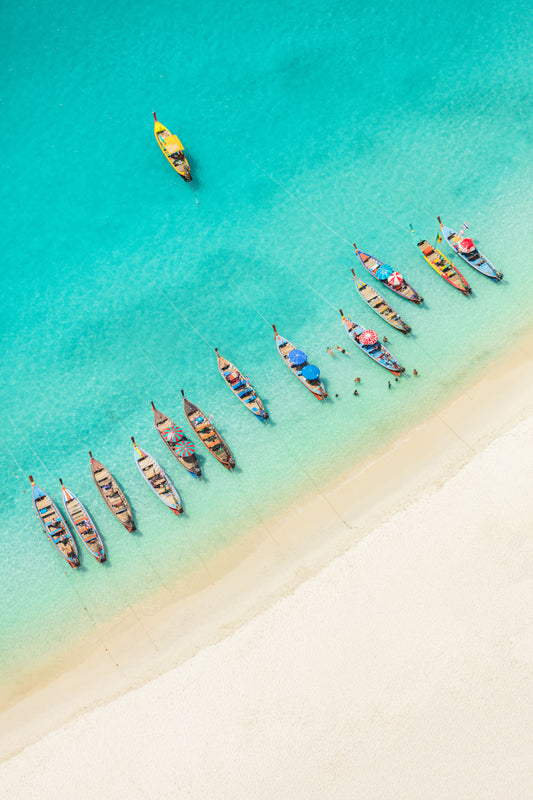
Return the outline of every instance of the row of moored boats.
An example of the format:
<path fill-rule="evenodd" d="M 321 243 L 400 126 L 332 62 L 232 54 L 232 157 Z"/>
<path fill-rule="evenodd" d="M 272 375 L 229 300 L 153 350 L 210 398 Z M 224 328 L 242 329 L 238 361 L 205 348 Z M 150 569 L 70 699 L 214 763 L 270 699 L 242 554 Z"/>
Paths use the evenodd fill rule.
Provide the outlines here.
<path fill-rule="evenodd" d="M 38 487 L 30 476 L 35 511 L 49 539 L 63 558 L 74 568 L 80 564 L 76 541 L 68 523 L 90 553 L 100 562 L 106 561 L 105 545 L 94 522 L 79 498 L 61 482 L 63 505 L 67 522 L 50 495 Z M 177 515 L 184 513 L 179 493 L 164 470 L 154 457 L 138 445 L 132 436 L 134 460 L 142 477 L 161 502 Z M 229 447 L 209 416 L 185 397 L 182 391 L 184 413 L 195 435 L 217 461 L 230 471 L 236 466 Z M 282 360 L 299 381 L 319 400 L 325 400 L 328 396 L 317 366 L 309 362 L 306 353 L 280 334 L 273 325 L 276 346 Z M 89 453 L 91 473 L 98 491 L 111 513 L 132 533 L 136 530 L 132 509 L 117 480 L 107 468 Z M 195 478 L 201 478 L 201 469 L 193 444 L 175 422 L 152 405 L 155 427 L 163 442 L 184 469 Z M 351 320 L 339 309 L 345 331 L 358 348 L 376 363 L 398 377 L 406 370 L 379 339 L 377 333 Z M 259 420 L 267 421 L 268 414 L 262 401 L 246 375 L 215 349 L 219 371 L 225 383 L 237 399 Z M 384 287 L 416 305 L 423 303 L 423 298 L 402 274 L 370 254 L 363 252 L 354 244 L 355 251 L 363 268 Z M 444 225 L 439 218 L 440 237 L 444 237 L 454 252 L 473 268 L 495 281 L 500 281 L 503 276 L 479 250 L 462 229 L 458 232 Z M 411 228 L 417 247 L 426 261 L 444 280 L 464 294 L 471 294 L 471 289 L 466 279 L 451 261 L 425 239 L 419 239 Z M 358 278 L 352 268 L 355 288 L 362 300 L 387 323 L 407 335 L 412 329 L 377 289 Z M 186 182 L 192 181 L 190 167 L 180 140 L 161 124 L 154 113 L 156 139 L 167 160 Z"/>

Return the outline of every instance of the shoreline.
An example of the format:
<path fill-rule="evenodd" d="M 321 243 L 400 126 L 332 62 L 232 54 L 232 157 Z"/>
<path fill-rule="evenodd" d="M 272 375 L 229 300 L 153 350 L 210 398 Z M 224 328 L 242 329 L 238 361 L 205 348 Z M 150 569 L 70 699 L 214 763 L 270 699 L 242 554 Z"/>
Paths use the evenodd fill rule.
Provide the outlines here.
<path fill-rule="evenodd" d="M 185 662 L 200 651 L 224 639 L 332 561 L 362 540 L 370 531 L 431 489 L 440 486 L 494 440 L 533 412 L 531 335 L 522 338 L 520 347 L 496 360 L 473 382 L 435 414 L 398 437 L 383 450 L 316 490 L 316 494 L 268 519 L 206 563 L 204 571 L 179 580 L 171 589 L 165 587 L 122 615 L 95 628 L 94 635 L 60 661 L 53 678 L 49 673 L 38 688 L 20 699 L 0 714 L 0 760 L 8 759 L 23 748 L 91 708 L 101 706 Z"/>

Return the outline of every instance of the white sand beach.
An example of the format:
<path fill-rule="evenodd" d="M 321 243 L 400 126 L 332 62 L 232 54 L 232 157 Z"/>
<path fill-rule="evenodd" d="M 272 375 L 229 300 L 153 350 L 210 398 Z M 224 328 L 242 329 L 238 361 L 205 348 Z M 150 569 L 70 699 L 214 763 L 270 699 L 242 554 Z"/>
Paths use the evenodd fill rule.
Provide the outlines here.
<path fill-rule="evenodd" d="M 512 358 L 498 364 L 447 407 L 380 454 L 279 519 L 207 567 L 210 576 L 168 604 L 157 597 L 135 610 L 135 617 L 100 632 L 62 673 L 0 715 L 0 796 L 14 798 L 158 798 L 306 798 L 369 798 L 523 799 L 533 796 L 532 690 L 533 686 L 531 481 L 533 474 L 533 398 L 530 342 L 525 341 Z"/>

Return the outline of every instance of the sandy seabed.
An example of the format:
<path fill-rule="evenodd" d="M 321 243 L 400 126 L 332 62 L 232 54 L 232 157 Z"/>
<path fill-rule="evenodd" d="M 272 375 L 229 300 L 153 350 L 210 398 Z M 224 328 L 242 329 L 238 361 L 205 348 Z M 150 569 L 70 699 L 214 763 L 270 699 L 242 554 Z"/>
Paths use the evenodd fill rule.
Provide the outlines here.
<path fill-rule="evenodd" d="M 95 635 L 92 654 L 4 712 L 0 719 L 0 742 L 5 760 L 0 767 L 0 796 L 20 800 L 64 797 L 120 799 L 213 798 L 376 800 L 428 799 L 515 800 L 533 797 L 533 589 L 532 552 L 533 405 L 531 349 L 526 342 L 513 358 L 495 367 L 447 407 L 383 453 L 268 525 L 268 536 L 212 565 L 208 582 L 168 606 L 138 608 L 138 623 Z"/>

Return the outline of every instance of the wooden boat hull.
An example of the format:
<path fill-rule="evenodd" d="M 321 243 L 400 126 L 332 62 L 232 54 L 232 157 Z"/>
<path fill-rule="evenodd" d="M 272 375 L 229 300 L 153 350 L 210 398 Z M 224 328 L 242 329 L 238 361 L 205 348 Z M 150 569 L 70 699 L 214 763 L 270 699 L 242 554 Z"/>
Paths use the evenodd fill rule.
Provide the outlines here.
<path fill-rule="evenodd" d="M 288 354 L 294 349 L 297 349 L 290 341 L 278 334 L 275 326 L 273 326 L 275 337 L 275 341 L 278 352 L 282 360 L 292 373 L 318 400 L 325 400 L 328 396 L 323 383 L 319 378 L 313 381 L 306 380 L 300 373 L 305 364 L 297 366 L 291 364 L 288 358 Z"/>
<path fill-rule="evenodd" d="M 398 377 L 406 370 L 383 345 L 379 341 L 374 345 L 364 345 L 359 342 L 358 338 L 366 329 L 362 326 L 353 322 L 347 317 L 345 317 L 341 309 L 339 311 L 341 315 L 343 325 L 348 335 L 357 346 L 361 350 L 375 362 L 393 374 Z"/>
<path fill-rule="evenodd" d="M 153 457 L 137 445 L 132 437 L 135 461 L 140 473 L 147 484 L 153 492 L 174 514 L 178 515 L 184 513 L 179 494 L 170 480 L 162 468 Z"/>
<path fill-rule="evenodd" d="M 35 512 L 48 538 L 65 561 L 73 568 L 79 567 L 80 563 L 75 540 L 66 523 L 53 500 L 45 492 L 35 485 L 31 475 L 30 480 L 32 488 L 32 500 Z"/>
<path fill-rule="evenodd" d="M 426 240 L 420 239 L 416 245 L 425 260 L 445 281 L 465 295 L 471 294 L 471 288 L 462 274 L 449 259 L 447 259 L 441 251 L 435 248 Z M 411 233 L 415 239 L 415 235 L 411 226 Z"/>
<path fill-rule="evenodd" d="M 151 404 L 154 415 L 154 425 L 162 440 L 167 447 L 176 459 L 187 471 L 191 475 L 195 478 L 201 478 L 201 469 L 196 454 L 186 455 L 180 455 L 175 451 L 179 444 L 185 444 L 189 441 L 185 435 L 171 419 L 161 412 L 157 410 L 152 402 Z M 178 443 L 169 442 L 164 433 L 165 430 L 170 428 L 171 426 L 180 434 Z"/>
<path fill-rule="evenodd" d="M 407 334 L 411 331 L 410 327 L 394 309 L 388 304 L 383 296 L 372 287 L 362 281 L 359 280 L 352 269 L 352 273 L 356 290 L 365 303 L 376 313 L 389 324 L 401 332 Z"/>
<path fill-rule="evenodd" d="M 185 156 L 183 145 L 176 135 L 174 135 L 161 123 L 157 119 L 154 112 L 154 135 L 159 146 L 165 157 L 172 167 L 186 183 L 192 181 L 190 166 Z"/>
<path fill-rule="evenodd" d="M 463 254 L 459 248 L 459 244 L 463 237 L 457 232 L 443 224 L 439 217 L 438 219 L 442 235 L 454 252 L 462 258 L 466 263 L 479 272 L 497 282 L 501 281 L 503 277 L 503 273 L 499 272 L 494 266 L 481 252 L 476 249 L 471 255 Z"/>
<path fill-rule="evenodd" d="M 230 389 L 236 398 L 256 417 L 262 421 L 268 419 L 268 415 L 261 400 L 255 391 L 255 389 L 233 363 L 222 357 L 219 353 L 217 348 L 215 348 L 217 359 L 218 369 L 225 383 Z"/>
<path fill-rule="evenodd" d="M 93 478 L 97 488 L 102 498 L 111 512 L 126 529 L 130 532 L 135 532 L 136 528 L 133 518 L 131 508 L 124 494 L 116 480 L 103 464 L 94 459 L 89 452 L 91 458 L 90 465 Z"/>
<path fill-rule="evenodd" d="M 106 554 L 104 545 L 96 526 L 81 502 L 72 492 L 65 487 L 61 480 L 63 503 L 68 519 L 78 534 L 81 540 L 87 549 L 96 559 L 100 563 L 106 562 Z"/>
<path fill-rule="evenodd" d="M 399 287 L 394 287 L 388 284 L 386 280 L 382 280 L 376 276 L 379 268 L 386 265 L 375 257 L 361 251 L 357 247 L 355 243 L 353 245 L 357 255 L 363 267 L 372 275 L 390 290 L 402 297 L 416 304 L 423 303 L 423 298 L 404 278 L 404 283 Z"/>
<path fill-rule="evenodd" d="M 184 411 L 188 421 L 196 435 L 209 452 L 228 470 L 234 469 L 236 465 L 231 452 L 228 446 L 214 425 L 209 422 L 209 417 L 198 407 L 186 399 L 182 390 Z"/>

